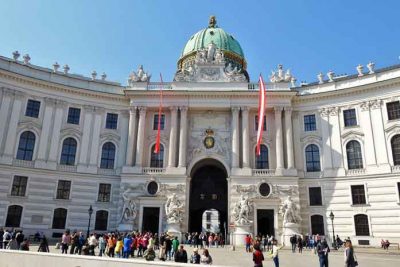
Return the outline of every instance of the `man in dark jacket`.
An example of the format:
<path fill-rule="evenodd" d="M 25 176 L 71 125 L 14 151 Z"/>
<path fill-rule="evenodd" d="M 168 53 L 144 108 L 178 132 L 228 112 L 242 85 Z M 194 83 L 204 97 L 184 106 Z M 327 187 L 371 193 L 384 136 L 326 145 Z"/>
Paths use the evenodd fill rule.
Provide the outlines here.
<path fill-rule="evenodd" d="M 330 249 L 328 245 L 326 240 L 325 239 L 318 243 L 316 249 L 318 254 L 320 265 L 320 267 L 328 267 L 328 254 L 330 251 Z"/>
<path fill-rule="evenodd" d="M 165 242 L 166 244 L 166 254 L 168 259 L 171 260 L 172 248 L 172 242 L 170 238 L 168 237 L 170 236 L 166 236 Z"/>
<path fill-rule="evenodd" d="M 187 253 L 184 249 L 183 245 L 181 245 L 177 252 L 175 254 L 175 262 L 186 263 L 187 263 Z"/>

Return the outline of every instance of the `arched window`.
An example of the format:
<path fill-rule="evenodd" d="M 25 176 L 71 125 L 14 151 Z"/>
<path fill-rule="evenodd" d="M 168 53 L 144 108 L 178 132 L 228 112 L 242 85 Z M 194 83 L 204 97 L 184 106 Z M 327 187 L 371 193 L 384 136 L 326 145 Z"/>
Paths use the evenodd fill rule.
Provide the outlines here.
<path fill-rule="evenodd" d="M 368 236 L 370 235 L 369 231 L 369 227 L 368 216 L 364 214 L 358 214 L 354 216 L 355 229 L 356 235 L 357 236 Z"/>
<path fill-rule="evenodd" d="M 67 165 L 75 165 L 75 160 L 77 147 L 77 143 L 75 139 L 70 137 L 71 138 L 67 138 L 63 141 L 62 150 L 60 162 L 60 164 Z"/>
<path fill-rule="evenodd" d="M 154 152 L 155 148 L 155 144 L 154 144 L 151 149 L 151 158 L 150 167 L 158 168 L 162 168 L 163 167 L 164 151 L 164 147 L 161 143 L 159 153 L 156 153 Z"/>
<path fill-rule="evenodd" d="M 393 157 L 393 161 L 394 165 L 400 165 L 400 135 L 395 135 L 391 140 L 391 145 Z"/>
<path fill-rule="evenodd" d="M 115 158 L 116 149 L 115 145 L 111 142 L 108 142 L 103 145 L 102 150 L 101 159 L 100 168 L 107 169 L 112 169 L 114 168 L 114 164 Z"/>
<path fill-rule="evenodd" d="M 95 229 L 96 230 L 102 231 L 106 231 L 107 230 L 108 222 L 108 211 L 102 210 L 100 210 L 96 212 Z"/>
<path fill-rule="evenodd" d="M 67 213 L 67 209 L 62 208 L 58 208 L 54 210 L 53 220 L 52 227 L 54 229 L 65 229 L 66 223 Z"/>
<path fill-rule="evenodd" d="M 311 231 L 312 235 L 316 235 L 317 234 L 321 235 L 325 235 L 324 228 L 324 220 L 322 215 L 312 215 L 311 218 Z"/>
<path fill-rule="evenodd" d="M 360 143 L 357 141 L 353 140 L 349 142 L 348 142 L 346 146 L 347 158 L 348 165 L 348 169 L 362 169 L 363 167 L 362 153 Z"/>
<path fill-rule="evenodd" d="M 320 155 L 318 146 L 314 144 L 311 144 L 307 146 L 305 150 L 306 158 L 306 168 L 307 172 L 318 172 L 321 170 L 320 163 Z"/>
<path fill-rule="evenodd" d="M 255 164 L 256 169 L 269 169 L 269 168 L 268 149 L 266 145 L 260 145 L 260 155 L 257 155 L 257 151 L 256 153 L 257 148 L 256 147 L 255 154 L 256 160 Z"/>
<path fill-rule="evenodd" d="M 21 218 L 22 216 L 22 212 L 23 208 L 21 206 L 17 205 L 12 205 L 8 207 L 6 222 L 5 226 L 8 227 L 20 227 Z"/>
<path fill-rule="evenodd" d="M 20 137 L 18 149 L 16 158 L 22 160 L 31 161 L 33 157 L 33 153 L 35 144 L 35 134 L 30 131 L 26 131 L 22 133 Z"/>

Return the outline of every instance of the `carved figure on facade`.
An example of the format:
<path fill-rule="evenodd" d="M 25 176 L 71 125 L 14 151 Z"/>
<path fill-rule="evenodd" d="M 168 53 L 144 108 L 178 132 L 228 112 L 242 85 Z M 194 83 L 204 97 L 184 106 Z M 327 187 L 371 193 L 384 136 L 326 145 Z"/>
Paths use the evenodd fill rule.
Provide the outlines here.
<path fill-rule="evenodd" d="M 285 201 L 282 204 L 280 208 L 280 212 L 283 216 L 283 225 L 287 224 L 288 223 L 293 223 L 297 224 L 301 222 L 301 218 L 299 214 L 299 209 L 298 209 L 296 204 L 293 201 L 290 195 L 289 195 Z"/>
<path fill-rule="evenodd" d="M 250 214 L 251 208 L 249 198 L 244 194 L 242 194 L 239 199 L 236 203 L 234 208 L 232 212 L 232 216 L 234 221 L 236 225 L 244 225 L 252 223 L 250 219 Z"/>
<path fill-rule="evenodd" d="M 162 196 L 167 196 L 172 194 L 170 193 L 182 195 L 185 191 L 185 185 L 181 184 L 172 184 L 162 183 L 160 186 L 160 193 L 158 193 Z"/>
<path fill-rule="evenodd" d="M 279 63 L 278 68 L 276 71 L 272 71 L 271 74 L 270 78 L 270 82 L 274 83 L 283 82 L 291 82 L 292 80 L 292 78 L 294 78 L 289 69 L 285 72 L 281 63 L 280 65 Z"/>
<path fill-rule="evenodd" d="M 213 137 L 214 141 L 213 146 L 207 148 L 204 143 L 205 138 L 207 137 L 207 133 L 205 131 L 201 132 L 192 132 L 190 139 L 188 153 L 188 160 L 189 162 L 194 158 L 200 155 L 204 154 L 206 155 L 217 154 L 224 157 L 229 161 L 229 156 L 228 149 L 229 137 L 225 135 L 228 134 L 223 132 L 214 133 Z"/>
<path fill-rule="evenodd" d="M 183 221 L 183 214 L 184 210 L 183 205 L 174 192 L 171 196 L 169 196 L 165 205 L 165 212 L 167 220 L 167 222 L 171 224 L 180 223 Z"/>
<path fill-rule="evenodd" d="M 122 194 L 123 202 L 123 206 L 121 216 L 119 220 L 120 223 L 132 223 L 135 219 L 137 215 L 137 212 L 136 205 L 133 198 L 132 199 L 131 194 L 132 192 L 130 187 L 127 187 Z"/>
<path fill-rule="evenodd" d="M 129 76 L 128 81 L 128 85 L 132 86 L 132 83 L 137 82 L 150 82 L 151 75 L 144 71 L 142 65 L 140 65 L 137 71 L 132 71 L 130 75 Z"/>

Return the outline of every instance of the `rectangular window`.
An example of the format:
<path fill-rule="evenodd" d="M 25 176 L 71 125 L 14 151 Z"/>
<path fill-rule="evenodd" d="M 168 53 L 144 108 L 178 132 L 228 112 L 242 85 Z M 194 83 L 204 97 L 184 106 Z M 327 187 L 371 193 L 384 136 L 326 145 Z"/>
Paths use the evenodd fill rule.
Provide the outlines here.
<path fill-rule="evenodd" d="M 357 124 L 356 111 L 355 109 L 347 109 L 349 110 L 344 110 L 343 113 L 344 119 L 344 123 L 345 127 L 354 126 L 358 125 Z"/>
<path fill-rule="evenodd" d="M 154 116 L 153 126 L 153 130 L 158 130 L 158 124 L 159 116 L 160 115 L 156 114 Z M 161 114 L 160 126 L 160 130 L 164 130 L 165 122 L 165 114 Z"/>
<path fill-rule="evenodd" d="M 28 177 L 22 176 L 14 176 L 14 180 L 13 181 L 11 195 L 14 196 L 25 196 L 27 184 Z"/>
<path fill-rule="evenodd" d="M 206 219 L 207 221 L 211 221 L 211 212 L 207 212 L 206 215 Z"/>
<path fill-rule="evenodd" d="M 109 129 L 117 129 L 118 118 L 118 114 L 111 113 L 107 113 L 106 122 L 106 128 Z"/>
<path fill-rule="evenodd" d="M 59 199 L 69 199 L 71 186 L 71 181 L 63 180 L 59 180 L 58 185 L 57 191 L 57 195 L 56 198 Z"/>
<path fill-rule="evenodd" d="M 388 119 L 391 120 L 399 119 L 400 117 L 400 101 L 394 101 L 396 102 L 391 102 L 386 104 L 387 107 Z"/>
<path fill-rule="evenodd" d="M 27 116 L 37 118 L 39 117 L 40 105 L 40 101 L 30 100 L 28 100 L 26 109 L 25 116 Z"/>
<path fill-rule="evenodd" d="M 352 185 L 351 188 L 352 197 L 353 205 L 359 205 L 366 204 L 365 190 L 364 185 Z"/>
<path fill-rule="evenodd" d="M 309 190 L 309 194 L 310 206 L 321 206 L 322 204 L 322 200 L 321 187 L 310 187 Z"/>
<path fill-rule="evenodd" d="M 211 224 L 206 224 L 206 229 L 209 230 L 211 229 Z"/>
<path fill-rule="evenodd" d="M 68 112 L 68 116 L 67 123 L 72 124 L 74 124 L 79 125 L 80 119 L 80 115 L 81 109 L 77 108 L 74 108 L 70 107 Z"/>
<path fill-rule="evenodd" d="M 397 185 L 398 194 L 399 198 L 399 203 L 400 201 L 400 182 L 398 182 Z"/>
<path fill-rule="evenodd" d="M 111 186 L 111 184 L 107 184 L 101 183 L 99 186 L 98 197 L 98 201 L 101 202 L 110 202 Z"/>
<path fill-rule="evenodd" d="M 258 129 L 258 115 L 256 115 L 255 118 L 255 131 L 259 130 Z M 263 126 L 263 131 L 266 131 L 266 115 L 264 115 Z"/>
<path fill-rule="evenodd" d="M 304 118 L 304 131 L 316 131 L 316 121 L 315 114 L 311 114 L 313 115 L 305 115 Z"/>

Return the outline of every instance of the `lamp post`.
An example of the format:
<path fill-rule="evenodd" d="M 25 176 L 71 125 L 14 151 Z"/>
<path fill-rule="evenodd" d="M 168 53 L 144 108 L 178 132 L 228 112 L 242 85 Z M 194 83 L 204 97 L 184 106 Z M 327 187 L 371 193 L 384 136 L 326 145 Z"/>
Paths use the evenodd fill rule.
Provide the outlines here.
<path fill-rule="evenodd" d="M 333 234 L 333 238 L 332 242 L 333 240 L 333 246 L 335 250 L 336 248 L 336 241 L 335 236 L 334 225 L 333 221 L 334 223 L 334 217 L 335 217 L 332 211 L 331 211 L 329 216 L 331 220 L 332 224 Z"/>
<path fill-rule="evenodd" d="M 87 238 L 89 238 L 90 230 L 91 217 L 93 212 L 93 209 L 91 204 L 88 211 L 89 217 L 88 223 L 87 234 Z"/>

